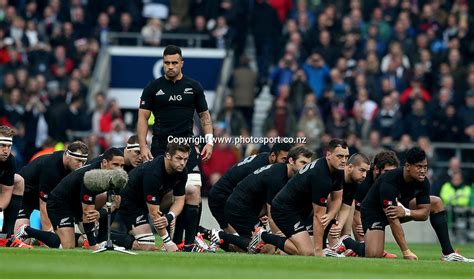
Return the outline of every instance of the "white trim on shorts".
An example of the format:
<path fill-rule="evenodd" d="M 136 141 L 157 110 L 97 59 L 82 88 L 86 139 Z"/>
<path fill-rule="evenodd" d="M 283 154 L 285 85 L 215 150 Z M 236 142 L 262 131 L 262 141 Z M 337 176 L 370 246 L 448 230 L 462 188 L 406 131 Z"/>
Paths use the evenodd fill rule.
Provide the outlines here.
<path fill-rule="evenodd" d="M 195 186 L 200 187 L 202 186 L 201 175 L 200 173 L 189 173 L 187 179 L 187 181 L 185 187 L 191 186 Z"/>

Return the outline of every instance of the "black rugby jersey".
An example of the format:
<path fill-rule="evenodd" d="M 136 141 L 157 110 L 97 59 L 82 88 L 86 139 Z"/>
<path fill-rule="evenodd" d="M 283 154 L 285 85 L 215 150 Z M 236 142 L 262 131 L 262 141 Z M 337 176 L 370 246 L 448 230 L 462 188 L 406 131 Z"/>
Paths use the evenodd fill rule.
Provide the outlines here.
<path fill-rule="evenodd" d="M 218 191 L 230 194 L 240 181 L 256 170 L 270 163 L 268 158 L 270 153 L 266 152 L 263 152 L 257 155 L 248 156 L 232 166 L 229 170 L 227 170 L 217 183 L 213 187 L 213 191 Z"/>
<path fill-rule="evenodd" d="M 360 206 L 374 182 L 373 171 L 373 169 L 371 169 L 367 172 L 367 176 L 365 180 L 358 186 L 357 191 L 354 198 L 355 202 L 355 208 L 356 210 L 360 210 Z"/>
<path fill-rule="evenodd" d="M 427 178 L 422 182 L 416 181 L 409 183 L 406 182 L 403 177 L 403 166 L 394 170 L 384 173 L 378 178 L 370 189 L 366 197 L 361 204 L 361 211 L 372 211 L 384 214 L 383 209 L 391 205 L 397 205 L 397 201 L 401 202 L 407 208 L 409 201 L 416 197 L 416 204 L 430 204 L 430 183 Z"/>
<path fill-rule="evenodd" d="M 268 165 L 258 169 L 241 181 L 234 190 L 229 198 L 228 202 L 239 205 L 242 210 L 247 209 L 258 215 L 266 203 L 271 204 L 271 202 L 275 196 L 289 180 L 288 173 L 288 169 L 286 163 L 276 163 L 278 164 Z"/>
<path fill-rule="evenodd" d="M 65 168 L 63 161 L 63 157 L 64 151 L 57 151 L 53 153 L 40 156 L 27 165 L 22 168 L 19 173 L 25 179 L 25 191 L 29 191 L 38 192 L 41 199 L 46 202 L 50 193 L 66 175 L 68 175 L 71 171 Z"/>
<path fill-rule="evenodd" d="M 6 186 L 13 186 L 14 182 L 14 175 L 16 171 L 16 164 L 14 156 L 11 153 L 5 162 L 0 162 L 0 184 L 2 184 Z"/>
<path fill-rule="evenodd" d="M 293 176 L 272 201 L 272 207 L 277 208 L 281 211 L 285 211 L 293 214 L 297 214 L 301 216 L 305 215 L 309 215 L 313 208 L 312 204 L 314 203 L 320 206 L 326 206 L 328 197 L 330 192 L 341 190 L 344 177 L 344 171 L 338 170 L 332 174 L 331 174 L 328 163 L 325 158 L 320 158 L 304 166 L 295 176 Z"/>
<path fill-rule="evenodd" d="M 67 209 L 73 212 L 74 216 L 80 218 L 82 215 L 82 203 L 90 205 L 95 204 L 95 196 L 103 192 L 95 192 L 86 188 L 84 184 L 84 176 L 87 171 L 94 169 L 100 169 L 101 167 L 100 161 L 95 163 L 86 165 L 72 172 L 62 179 L 60 183 L 51 192 L 48 199 L 48 204 L 51 203 L 62 208 Z"/>
<path fill-rule="evenodd" d="M 129 173 L 129 180 L 127 185 L 121 192 L 121 203 L 123 208 L 134 208 L 147 209 L 147 203 L 155 205 L 159 205 L 164 195 L 172 190 L 174 196 L 183 196 L 185 193 L 185 187 L 187 180 L 187 171 L 186 167 L 182 172 L 176 172 L 172 174 L 168 174 L 165 169 L 164 156 L 159 156 L 151 161 L 141 164 Z"/>
<path fill-rule="evenodd" d="M 159 138 L 165 138 L 171 135 L 176 137 L 181 136 L 189 136 L 193 135 L 193 120 L 194 112 L 200 113 L 209 109 L 208 108 L 203 89 L 199 82 L 184 75 L 182 79 L 175 82 L 168 80 L 163 76 L 149 83 L 143 90 L 140 101 L 140 108 L 152 111 L 155 118 L 155 122 L 153 126 L 153 135 Z"/>

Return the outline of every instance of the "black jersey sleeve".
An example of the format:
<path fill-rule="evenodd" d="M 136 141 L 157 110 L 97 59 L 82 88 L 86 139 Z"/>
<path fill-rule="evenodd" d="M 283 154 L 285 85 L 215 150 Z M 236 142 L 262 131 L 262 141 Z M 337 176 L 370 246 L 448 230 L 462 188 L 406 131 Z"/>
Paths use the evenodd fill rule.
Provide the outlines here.
<path fill-rule="evenodd" d="M 379 199 L 380 204 L 383 208 L 387 208 L 388 206 L 397 205 L 397 197 L 399 193 L 399 190 L 398 190 L 396 185 L 392 184 L 393 183 L 383 181 L 382 184 L 379 189 L 380 193 L 379 198 L 380 196 L 380 201 Z"/>
<path fill-rule="evenodd" d="M 419 191 L 416 195 L 416 201 L 417 205 L 424 204 L 430 204 L 430 183 L 427 178 L 426 180 L 425 178 L 421 191 Z"/>
<path fill-rule="evenodd" d="M 56 186 L 60 181 L 61 179 L 56 172 L 50 173 L 46 172 L 48 171 L 43 170 L 40 175 L 39 179 L 39 183 L 38 190 L 39 188 L 40 199 L 44 201 L 45 202 L 47 202 L 47 199 L 50 193 Z"/>
<path fill-rule="evenodd" d="M 14 177 L 16 169 L 16 164 L 13 155 L 10 155 L 4 165 L 4 171 L 2 175 L 0 177 L 0 184 L 2 184 L 6 186 L 13 186 L 14 184 Z"/>
<path fill-rule="evenodd" d="M 321 177 L 319 178 L 313 175 L 310 175 L 311 183 L 312 202 L 320 206 L 327 206 L 327 199 L 330 192 L 333 191 L 330 177 Z"/>
<path fill-rule="evenodd" d="M 139 108 L 142 109 L 144 109 L 152 111 L 153 109 L 153 100 L 156 86 L 155 85 L 155 81 L 152 81 L 145 87 L 140 98 L 140 104 Z"/>
<path fill-rule="evenodd" d="M 355 209 L 360 211 L 360 206 L 362 202 L 366 196 L 369 190 L 371 185 L 368 183 L 366 183 L 365 180 L 362 184 L 358 185 L 356 193 L 354 198 L 355 202 Z"/>
<path fill-rule="evenodd" d="M 200 113 L 208 110 L 208 107 L 204 92 L 202 87 L 197 81 L 194 87 L 196 91 L 195 96 L 195 108 L 197 113 Z"/>
<path fill-rule="evenodd" d="M 180 179 L 178 183 L 176 183 L 173 187 L 173 196 L 177 197 L 182 196 L 184 196 L 186 189 L 185 191 L 186 185 L 186 183 L 188 179 L 187 176 L 189 175 L 186 175 Z"/>
<path fill-rule="evenodd" d="M 82 184 L 81 187 L 81 199 L 82 203 L 89 205 L 93 205 L 95 204 L 95 200 L 97 193 L 90 190 L 86 188 L 83 182 L 84 181 L 79 182 Z"/>
<path fill-rule="evenodd" d="M 344 183 L 343 186 L 343 198 L 342 202 L 347 205 L 351 206 L 354 200 L 355 195 L 357 190 L 357 186 L 359 186 L 355 183 Z"/>
<path fill-rule="evenodd" d="M 149 174 L 145 174 L 143 177 L 143 192 L 144 198 L 148 204 L 156 205 L 160 205 L 161 200 L 160 199 L 160 193 L 159 191 L 161 186 L 161 182 L 159 178 L 157 176 Z"/>

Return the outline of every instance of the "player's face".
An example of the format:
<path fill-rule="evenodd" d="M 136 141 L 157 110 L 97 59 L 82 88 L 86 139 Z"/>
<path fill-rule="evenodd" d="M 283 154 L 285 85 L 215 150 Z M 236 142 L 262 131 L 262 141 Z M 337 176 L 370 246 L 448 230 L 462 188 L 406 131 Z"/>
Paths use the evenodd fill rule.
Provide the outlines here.
<path fill-rule="evenodd" d="M 311 158 L 304 157 L 303 155 L 299 155 L 297 159 L 294 161 L 290 161 L 291 166 L 292 164 L 292 169 L 296 172 L 297 172 L 301 169 L 307 164 L 311 162 Z"/>
<path fill-rule="evenodd" d="M 349 157 L 349 152 L 348 148 L 343 148 L 339 146 L 332 151 L 333 152 L 328 152 L 326 156 L 327 159 L 332 167 L 339 170 L 344 170 L 347 161 Z"/>
<path fill-rule="evenodd" d="M 171 157 L 168 153 L 167 156 L 170 160 L 171 165 L 172 169 L 176 172 L 181 172 L 183 171 L 185 167 L 189 157 L 189 153 L 184 152 L 180 151 L 176 151 L 176 153 L 172 156 Z"/>
<path fill-rule="evenodd" d="M 164 56 L 163 63 L 163 64 L 164 71 L 166 78 L 173 80 L 178 77 L 181 73 L 181 70 L 183 65 L 183 61 L 180 55 L 178 54 L 174 54 L 172 55 L 168 55 Z"/>
<path fill-rule="evenodd" d="M 409 175 L 414 179 L 419 181 L 422 182 L 425 180 L 427 171 L 428 169 L 428 163 L 426 159 L 422 161 L 414 164 L 410 164 L 406 163 L 406 165 L 408 168 Z"/>
<path fill-rule="evenodd" d="M 282 150 L 277 153 L 278 154 L 272 153 L 271 156 L 271 163 L 286 163 L 287 161 L 288 152 Z"/>
<path fill-rule="evenodd" d="M 82 160 L 74 158 L 67 156 L 67 169 L 70 169 L 68 170 L 73 171 L 83 166 L 86 162 L 86 160 Z"/>
<path fill-rule="evenodd" d="M 121 168 L 123 169 L 125 163 L 124 161 L 124 157 L 122 156 L 115 156 L 111 159 L 113 160 L 108 161 L 104 159 L 102 161 L 102 169 L 109 169 L 109 170 Z"/>
<path fill-rule="evenodd" d="M 8 144 L 0 144 L 0 161 L 5 162 L 8 158 L 11 152 L 11 149 L 12 145 Z"/>
<path fill-rule="evenodd" d="M 131 166 L 132 165 L 133 167 L 137 167 L 142 161 L 140 150 L 126 150 L 126 151 L 125 155 Z"/>
<path fill-rule="evenodd" d="M 374 177 L 376 178 L 382 174 L 387 172 L 389 171 L 397 168 L 397 166 L 393 165 L 385 164 L 383 168 L 381 169 L 376 168 L 378 167 L 374 167 Z"/>
<path fill-rule="evenodd" d="M 359 165 L 352 165 L 350 174 L 352 181 L 358 183 L 358 184 L 362 183 L 365 179 L 370 166 L 368 164 L 364 163 L 360 163 Z"/>

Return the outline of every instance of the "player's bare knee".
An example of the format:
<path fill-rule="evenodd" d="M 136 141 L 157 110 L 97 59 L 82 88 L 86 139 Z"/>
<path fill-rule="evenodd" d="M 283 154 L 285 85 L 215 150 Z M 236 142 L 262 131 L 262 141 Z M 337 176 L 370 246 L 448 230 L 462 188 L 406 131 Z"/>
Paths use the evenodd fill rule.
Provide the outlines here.
<path fill-rule="evenodd" d="M 24 185 L 25 185 L 23 177 L 17 174 L 15 174 L 14 177 L 14 182 L 13 193 L 14 195 L 18 195 L 22 196 L 24 192 Z"/>
<path fill-rule="evenodd" d="M 200 187 L 192 186 L 187 186 L 185 191 L 185 195 L 186 203 L 189 204 L 193 204 L 198 205 L 200 202 L 201 193 L 200 191 Z"/>
<path fill-rule="evenodd" d="M 299 255 L 304 256 L 313 256 L 315 255 L 313 250 L 311 249 L 307 249 L 306 247 L 304 248 L 299 251 Z"/>
<path fill-rule="evenodd" d="M 430 211 L 431 214 L 440 212 L 444 210 L 444 205 L 442 201 L 439 197 L 434 196 L 430 196 L 430 203 L 431 207 Z"/>

